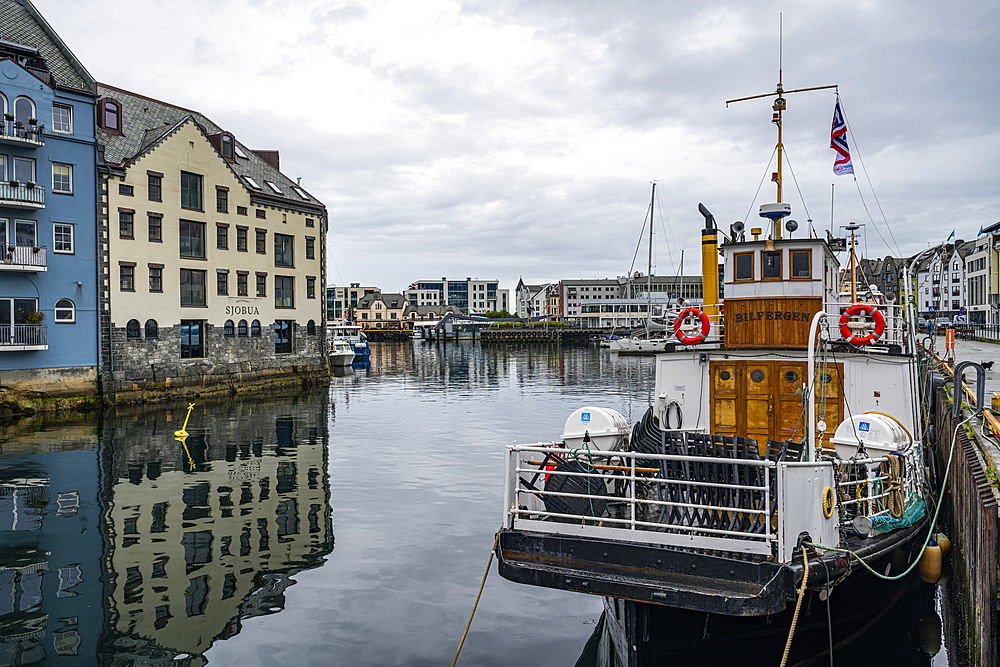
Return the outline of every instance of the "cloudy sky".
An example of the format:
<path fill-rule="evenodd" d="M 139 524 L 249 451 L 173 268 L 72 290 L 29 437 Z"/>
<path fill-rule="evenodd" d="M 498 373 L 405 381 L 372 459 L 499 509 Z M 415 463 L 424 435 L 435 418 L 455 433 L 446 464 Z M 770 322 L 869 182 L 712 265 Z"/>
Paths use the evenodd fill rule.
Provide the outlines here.
<path fill-rule="evenodd" d="M 775 199 L 769 165 L 776 137 L 768 99 L 725 105 L 726 99 L 773 91 L 777 81 L 779 12 L 783 14 L 783 78 L 786 89 L 837 84 L 848 123 L 857 179 L 833 176 L 829 137 L 835 92 L 828 90 L 789 95 L 783 138 L 795 180 L 785 173 L 785 195 L 801 228 L 829 229 L 833 196 L 834 225 L 865 224 L 867 255 L 911 254 L 950 235 L 968 239 L 1000 216 L 1000 2 L 850 0 L 805 2 L 524 0 L 368 0 L 360 2 L 238 0 L 34 0 L 37 6 L 98 81 L 201 111 L 251 147 L 280 149 L 282 169 L 326 203 L 330 218 L 328 283 L 360 282 L 396 292 L 416 280 L 443 276 L 496 278 L 512 289 L 520 276 L 529 282 L 624 275 L 632 265 L 654 179 L 657 183 L 654 253 L 657 274 L 676 273 L 682 247 L 687 273 L 698 272 L 702 201 L 725 227 L 736 219 L 759 225 L 756 206 Z M 645 272 L 645 244 L 635 266 Z"/>

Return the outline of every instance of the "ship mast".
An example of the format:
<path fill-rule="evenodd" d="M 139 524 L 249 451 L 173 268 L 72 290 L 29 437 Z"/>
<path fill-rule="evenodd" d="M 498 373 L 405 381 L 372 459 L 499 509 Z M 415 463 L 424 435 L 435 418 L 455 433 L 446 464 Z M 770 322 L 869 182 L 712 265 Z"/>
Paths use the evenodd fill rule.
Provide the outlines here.
<path fill-rule="evenodd" d="M 843 275 L 838 291 L 841 295 L 845 293 L 844 282 L 850 280 L 851 303 L 857 303 L 857 272 L 860 266 L 856 253 L 856 236 L 855 232 L 860 228 L 856 222 L 851 222 L 846 226 L 846 230 L 850 232 L 850 253 L 848 263 Z"/>
<path fill-rule="evenodd" d="M 779 31 L 779 80 L 774 92 L 732 99 L 726 101 L 727 108 L 730 103 L 774 96 L 772 121 L 777 127 L 777 141 L 776 145 L 777 157 L 777 170 L 772 177 L 777 189 L 777 203 L 783 203 L 782 180 L 783 158 L 782 123 L 782 114 L 786 109 L 786 100 L 784 95 L 794 93 L 825 89 L 838 88 L 837 84 L 784 90 L 782 78 L 781 49 L 780 43 L 781 37 Z M 775 240 L 781 240 L 781 225 L 775 222 L 774 226 L 775 230 L 774 235 Z"/>

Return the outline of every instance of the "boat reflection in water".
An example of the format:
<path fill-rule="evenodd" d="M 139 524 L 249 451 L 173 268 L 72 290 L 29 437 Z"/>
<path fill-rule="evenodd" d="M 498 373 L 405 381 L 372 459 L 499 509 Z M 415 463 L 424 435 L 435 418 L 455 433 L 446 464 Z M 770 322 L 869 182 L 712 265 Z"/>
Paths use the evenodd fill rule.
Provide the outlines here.
<path fill-rule="evenodd" d="M 857 667 L 890 665 L 928 667 L 937 662 L 933 656 L 943 652 L 942 623 L 935 607 L 935 588 L 912 580 L 905 588 L 899 590 L 886 607 L 855 613 L 853 617 L 840 619 L 833 632 L 834 664 Z M 745 625 L 727 627 L 726 618 L 706 615 L 696 620 L 692 615 L 663 607 L 656 627 L 669 628 L 668 632 L 658 632 L 651 649 L 660 664 L 683 664 L 692 667 L 722 665 L 778 665 L 781 661 L 781 649 L 787 634 L 787 627 L 763 625 L 749 633 Z M 830 635 L 825 603 L 819 603 L 805 610 L 795 633 L 795 644 L 787 662 L 789 667 L 822 666 L 831 664 L 829 653 Z M 576 663 L 576 667 L 625 667 L 633 663 L 623 647 L 623 630 L 614 617 L 614 606 L 603 613 Z"/>
<path fill-rule="evenodd" d="M 205 664 L 202 655 L 215 641 L 237 635 L 246 619 L 280 611 L 293 573 L 316 566 L 334 549 L 327 460 L 326 392 L 274 404 L 250 400 L 196 407 L 187 426 L 188 438 L 174 439 L 186 413 L 186 406 L 122 409 L 106 415 L 98 433 L 72 450 L 45 453 L 46 446 L 21 444 L 18 458 L 0 457 L 0 540 L 0 665 L 55 664 L 74 656 L 91 656 L 87 664 Z"/>

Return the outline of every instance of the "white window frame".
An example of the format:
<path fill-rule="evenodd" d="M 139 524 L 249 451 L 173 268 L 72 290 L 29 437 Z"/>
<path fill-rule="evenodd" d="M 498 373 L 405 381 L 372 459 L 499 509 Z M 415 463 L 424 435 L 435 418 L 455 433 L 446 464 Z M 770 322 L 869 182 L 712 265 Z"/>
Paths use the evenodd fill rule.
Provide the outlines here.
<path fill-rule="evenodd" d="M 73 180 L 73 165 L 68 163 L 52 162 L 52 184 L 51 191 L 55 194 L 65 194 L 72 195 L 74 186 Z M 57 165 L 67 167 L 69 172 L 69 190 L 56 189 L 56 175 L 55 170 Z"/>
<path fill-rule="evenodd" d="M 31 164 L 31 175 L 30 182 L 37 182 L 37 165 L 35 159 L 22 156 L 13 156 L 12 163 L 12 167 L 14 167 L 14 172 L 11 176 L 16 179 L 16 162 L 19 160 L 23 160 Z"/>
<path fill-rule="evenodd" d="M 57 300 L 53 310 L 53 318 L 56 323 L 76 323 L 76 309 L 75 302 L 71 299 L 64 297 Z M 67 310 L 64 308 L 58 308 L 58 303 L 64 300 L 67 301 L 72 305 L 71 309 L 71 319 L 60 319 L 57 314 L 59 310 Z"/>
<path fill-rule="evenodd" d="M 21 95 L 16 97 L 12 108 L 16 119 L 17 101 L 24 100 L 29 103 L 31 110 L 29 118 L 37 118 L 37 108 L 33 100 L 26 96 Z M 27 119 L 24 119 L 25 125 L 22 129 L 27 129 Z"/>
<path fill-rule="evenodd" d="M 252 188 L 259 190 L 261 190 L 262 189 L 252 177 L 248 176 L 244 176 L 243 178 L 250 184 Z"/>
<path fill-rule="evenodd" d="M 71 135 L 73 134 L 73 107 L 70 105 L 53 102 L 52 125 L 52 131 L 55 133 Z M 69 130 L 64 130 L 58 129 L 56 121 L 56 108 L 65 109 L 68 113 L 68 120 Z"/>
<path fill-rule="evenodd" d="M 7 155 L 0 155 L 0 180 L 5 182 L 8 180 L 7 175 Z"/>
<path fill-rule="evenodd" d="M 13 234 L 12 238 L 14 244 L 16 244 L 17 236 L 17 227 L 18 223 L 27 223 L 33 226 L 34 230 L 34 246 L 21 246 L 24 247 L 33 247 L 39 245 L 38 228 L 38 223 L 36 220 L 26 219 L 14 219 L 11 231 Z"/>
<path fill-rule="evenodd" d="M 277 185 L 272 182 L 268 180 L 264 180 L 265 184 L 276 194 L 283 195 L 284 193 L 279 189 Z"/>
<path fill-rule="evenodd" d="M 60 254 L 75 254 L 75 226 L 71 223 L 55 222 L 53 225 L 53 252 Z M 66 227 L 69 231 L 69 250 L 59 250 L 59 243 L 57 240 L 57 227 Z"/>

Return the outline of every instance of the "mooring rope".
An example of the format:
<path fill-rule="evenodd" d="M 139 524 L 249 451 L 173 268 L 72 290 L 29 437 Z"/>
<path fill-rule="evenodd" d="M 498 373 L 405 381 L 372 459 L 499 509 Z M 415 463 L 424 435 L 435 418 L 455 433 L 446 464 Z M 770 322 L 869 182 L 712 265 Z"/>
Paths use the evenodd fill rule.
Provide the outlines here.
<path fill-rule="evenodd" d="M 780 667 L 785 667 L 796 627 L 802 601 L 804 599 L 806 590 L 809 570 L 808 557 L 806 552 L 805 543 L 801 547 L 802 555 L 804 566 L 804 573 L 795 608 L 789 634 L 786 643 L 780 665 Z"/>
<path fill-rule="evenodd" d="M 497 548 L 501 528 L 497 531 L 486 569 L 464 632 L 455 654 L 451 667 L 455 667 L 460 653 L 469 630 L 487 579 L 495 552 Z"/>

